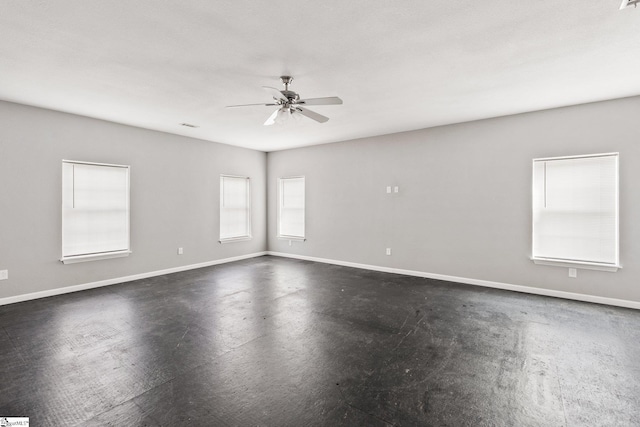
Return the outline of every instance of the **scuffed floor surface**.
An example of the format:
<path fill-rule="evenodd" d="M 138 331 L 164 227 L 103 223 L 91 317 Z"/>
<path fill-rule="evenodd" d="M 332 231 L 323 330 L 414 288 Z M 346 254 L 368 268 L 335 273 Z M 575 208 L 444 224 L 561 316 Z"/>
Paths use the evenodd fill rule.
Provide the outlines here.
<path fill-rule="evenodd" d="M 640 426 L 640 312 L 624 309 L 289 259 L 262 256 L 254 259 L 147 279 L 99 289 L 0 307 L 0 416 L 28 416 L 32 426 L 416 426 Z"/>

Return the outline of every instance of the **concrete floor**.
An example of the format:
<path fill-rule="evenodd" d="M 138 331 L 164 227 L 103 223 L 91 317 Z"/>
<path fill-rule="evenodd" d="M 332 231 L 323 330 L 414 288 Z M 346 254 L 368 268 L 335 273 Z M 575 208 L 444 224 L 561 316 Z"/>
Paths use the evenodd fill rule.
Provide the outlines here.
<path fill-rule="evenodd" d="M 32 426 L 336 426 L 640 426 L 640 312 L 624 309 L 275 257 L 260 258 L 164 276 L 77 293 L 0 307 L 0 416 L 29 416 Z"/>

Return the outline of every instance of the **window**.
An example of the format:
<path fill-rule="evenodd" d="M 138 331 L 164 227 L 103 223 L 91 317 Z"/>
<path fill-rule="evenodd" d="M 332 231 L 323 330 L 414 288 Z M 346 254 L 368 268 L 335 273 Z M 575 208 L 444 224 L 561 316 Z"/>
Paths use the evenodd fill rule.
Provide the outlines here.
<path fill-rule="evenodd" d="M 250 216 L 250 178 L 244 177 L 221 175 L 220 182 L 220 243 L 242 240 L 246 240 L 251 238 Z"/>
<path fill-rule="evenodd" d="M 533 160 L 533 238 L 532 257 L 535 263 L 569 266 L 614 271 L 619 267 L 618 218 L 618 153 L 538 159 Z"/>
<path fill-rule="evenodd" d="M 305 239 L 305 177 L 288 177 L 279 179 L 278 220 L 278 236 L 282 238 L 291 239 Z"/>
<path fill-rule="evenodd" d="M 69 263 L 125 256 L 130 253 L 129 222 L 129 166 L 90 163 L 64 160 L 62 164 L 62 262 Z"/>

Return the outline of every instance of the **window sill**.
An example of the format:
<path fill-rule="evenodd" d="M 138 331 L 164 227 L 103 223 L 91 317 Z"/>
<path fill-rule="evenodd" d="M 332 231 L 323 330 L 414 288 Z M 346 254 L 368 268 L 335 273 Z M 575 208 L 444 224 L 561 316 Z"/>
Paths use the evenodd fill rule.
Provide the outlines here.
<path fill-rule="evenodd" d="M 302 242 L 306 241 L 306 238 L 304 237 L 294 236 L 290 236 L 278 235 L 277 238 L 281 240 L 298 241 L 302 241 Z"/>
<path fill-rule="evenodd" d="M 63 257 L 59 260 L 65 264 L 69 264 L 83 262 L 99 260 L 115 258 L 126 257 L 133 252 L 129 250 L 124 250 L 126 251 L 122 251 L 103 253 L 91 254 Z"/>
<path fill-rule="evenodd" d="M 231 238 L 221 239 L 220 238 L 219 243 L 223 244 L 237 242 L 241 241 L 245 241 L 252 240 L 252 237 L 250 236 L 245 236 L 241 237 Z"/>
<path fill-rule="evenodd" d="M 622 267 L 619 265 L 614 264 L 596 263 L 575 261 L 565 260 L 558 260 L 543 258 L 530 258 L 535 264 L 561 267 L 576 268 L 592 270 L 604 271 L 611 272 L 615 272 Z"/>

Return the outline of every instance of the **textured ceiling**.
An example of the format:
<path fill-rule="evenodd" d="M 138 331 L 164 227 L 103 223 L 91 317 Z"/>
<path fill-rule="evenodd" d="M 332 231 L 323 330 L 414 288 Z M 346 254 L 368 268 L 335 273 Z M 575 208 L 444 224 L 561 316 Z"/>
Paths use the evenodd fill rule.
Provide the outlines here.
<path fill-rule="evenodd" d="M 621 0 L 575 1 L 538 0 L 526 2 L 499 0 L 476 1 L 410 0 L 241 1 L 75 0 L 49 1 L 3 0 L 0 9 L 0 99 L 98 118 L 151 129 L 267 151 L 389 133 L 640 94 L 640 9 L 617 10 Z M 277 76 L 290 73 L 295 79 L 291 87 L 305 98 L 340 95 L 345 104 L 310 108 L 331 118 L 322 125 L 306 118 L 284 125 L 262 126 L 275 107 L 224 108 L 232 104 L 270 102 L 270 97 L 260 86 L 282 87 Z M 178 125 L 185 122 L 200 126 L 194 129 Z"/>

